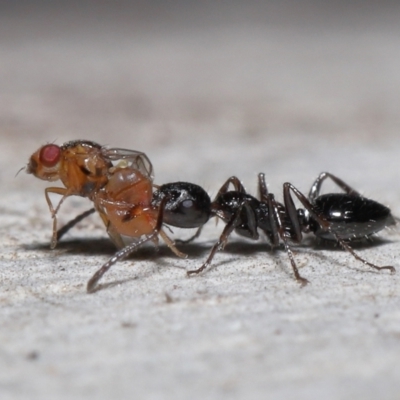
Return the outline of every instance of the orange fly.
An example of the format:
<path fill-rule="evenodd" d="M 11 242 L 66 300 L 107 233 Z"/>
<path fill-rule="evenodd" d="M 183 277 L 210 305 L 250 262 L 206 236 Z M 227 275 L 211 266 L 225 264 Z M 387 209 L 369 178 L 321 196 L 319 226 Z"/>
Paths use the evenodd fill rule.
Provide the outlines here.
<path fill-rule="evenodd" d="M 153 189 L 158 188 L 153 183 L 153 168 L 151 162 L 145 154 L 137 151 L 118 148 L 109 148 L 90 141 L 77 140 L 68 142 L 60 146 L 53 144 L 44 145 L 32 155 L 27 167 L 27 172 L 43 180 L 53 181 L 60 180 L 65 187 L 49 187 L 45 189 L 45 195 L 53 220 L 53 231 L 51 243 L 51 249 L 55 248 L 58 239 L 71 227 L 93 212 L 97 210 L 105 225 L 110 238 L 119 250 L 91 279 L 88 283 L 87 291 L 92 292 L 101 276 L 117 261 L 127 256 L 139 246 L 148 241 L 152 241 L 157 245 L 159 234 L 177 256 L 186 258 L 186 254 L 180 252 L 162 228 L 164 207 L 168 199 L 153 203 Z M 85 197 L 93 202 L 94 207 L 71 221 L 57 232 L 57 214 L 64 200 L 73 195 Z M 50 192 L 62 196 L 55 208 L 49 196 Z M 125 236 L 133 243 L 126 245 Z"/>

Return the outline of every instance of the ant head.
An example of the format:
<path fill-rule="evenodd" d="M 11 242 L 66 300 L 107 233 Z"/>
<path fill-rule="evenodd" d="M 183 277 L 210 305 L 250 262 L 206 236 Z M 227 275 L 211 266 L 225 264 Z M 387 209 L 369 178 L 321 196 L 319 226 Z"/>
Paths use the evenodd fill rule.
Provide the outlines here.
<path fill-rule="evenodd" d="M 61 148 L 54 144 L 48 144 L 43 146 L 32 155 L 27 166 L 27 173 L 32 174 L 38 178 L 43 180 L 54 181 L 59 179 L 59 175 L 61 152 Z"/>

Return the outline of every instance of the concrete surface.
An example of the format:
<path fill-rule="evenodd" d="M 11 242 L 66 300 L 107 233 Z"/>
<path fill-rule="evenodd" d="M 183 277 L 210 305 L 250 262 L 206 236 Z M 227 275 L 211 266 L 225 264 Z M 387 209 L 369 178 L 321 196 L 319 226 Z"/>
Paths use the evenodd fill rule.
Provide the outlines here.
<path fill-rule="evenodd" d="M 282 249 L 271 254 L 264 241 L 253 243 L 233 236 L 225 252 L 217 255 L 212 270 L 188 280 L 184 271 L 199 266 L 223 227 L 210 222 L 199 240 L 186 248 L 190 260 L 179 260 L 163 246 L 158 253 L 150 246 L 112 268 L 103 281 L 104 289 L 87 296 L 84 286 L 91 275 L 115 251 L 96 215 L 72 230 L 53 252 L 48 249 L 52 224 L 43 193 L 46 184 L 18 170 L 42 143 L 80 138 L 145 151 L 154 163 L 157 183 L 185 180 L 201 184 L 213 195 L 230 175 L 238 175 L 250 191 L 255 193 L 257 172 L 265 171 L 271 192 L 281 199 L 282 183 L 289 180 L 305 193 L 320 171 L 330 170 L 367 195 L 390 206 L 395 214 L 400 216 L 399 171 L 400 43 L 399 6 L 389 2 L 354 2 L 350 8 L 344 1 L 329 5 L 309 1 L 298 4 L 294 2 L 234 3 L 139 2 L 92 5 L 88 3 L 53 6 L 32 2 L 3 7 L 0 17 L 0 133 L 1 137 L 0 260 L 0 399 L 225 399 L 399 399 L 400 384 L 400 236 L 397 229 L 387 230 L 372 243 L 355 246 L 358 252 L 373 263 L 396 266 L 398 275 L 369 271 L 340 249 L 318 246 L 311 237 L 296 249 L 296 260 L 311 284 L 303 289 L 292 278 L 288 258 Z M 61 224 L 90 205 L 84 199 L 69 198 L 60 212 Z M 175 231 L 175 237 L 187 237 L 190 233 Z"/>

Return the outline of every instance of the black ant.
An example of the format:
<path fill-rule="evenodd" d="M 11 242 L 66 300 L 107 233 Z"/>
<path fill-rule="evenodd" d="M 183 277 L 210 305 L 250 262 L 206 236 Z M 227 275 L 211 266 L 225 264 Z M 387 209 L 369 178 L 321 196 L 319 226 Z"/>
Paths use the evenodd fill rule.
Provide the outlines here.
<path fill-rule="evenodd" d="M 395 220 L 391 214 L 390 209 L 375 201 L 365 198 L 340 179 L 329 173 L 324 172 L 320 174 L 312 185 L 308 198 L 290 183 L 284 183 L 283 188 L 284 204 L 277 202 L 272 194 L 268 192 L 264 174 L 258 174 L 260 200 L 248 194 L 237 177 L 230 177 L 221 188 L 213 201 L 200 186 L 185 182 L 177 182 L 160 185 L 152 195 L 151 204 L 147 206 L 146 213 L 151 216 L 147 223 L 149 230 L 147 234 L 137 235 L 127 232 L 128 236 L 135 236 L 137 240 L 118 251 L 112 258 L 97 271 L 89 281 L 87 288 L 88 292 L 95 291 L 97 283 L 113 264 L 126 257 L 147 241 L 156 241 L 164 224 L 184 228 L 198 228 L 197 232 L 188 242 L 198 237 L 204 224 L 213 216 L 223 219 L 226 225 L 219 239 L 212 248 L 207 259 L 199 269 L 187 271 L 188 275 L 198 274 L 210 265 L 216 253 L 224 248 L 230 235 L 234 231 L 240 235 L 255 240 L 259 238 L 258 228 L 264 232 L 273 248 L 282 241 L 289 257 L 296 280 L 304 285 L 309 282 L 299 274 L 289 242 L 300 243 L 304 233 L 313 232 L 316 237 L 337 242 L 358 260 L 376 270 L 388 269 L 392 274 L 396 269 L 391 266 L 380 267 L 365 260 L 355 253 L 347 242 L 368 237 L 388 226 L 395 224 Z M 112 222 L 116 226 L 123 227 L 124 223 L 130 221 L 138 205 L 126 203 L 116 203 L 114 194 L 110 205 L 118 221 Z M 320 195 L 321 184 L 328 177 L 345 192 Z M 118 179 L 119 190 L 129 190 L 129 179 L 125 183 Z M 300 201 L 304 208 L 296 209 L 292 194 Z M 178 255 L 185 256 L 176 249 L 173 243 L 167 241 L 168 246 Z M 95 204 L 107 203 L 107 199 L 95 200 Z M 113 217 L 103 210 L 111 222 Z M 228 190 L 231 184 L 235 190 Z"/>
<path fill-rule="evenodd" d="M 158 186 L 153 184 L 153 169 L 150 161 L 144 153 L 118 148 L 108 148 L 89 141 L 78 140 L 68 142 L 60 146 L 49 144 L 43 146 L 31 156 L 26 170 L 39 178 L 50 181 L 61 180 L 65 187 L 50 187 L 45 190 L 45 196 L 53 217 L 53 235 L 51 248 L 55 247 L 57 240 L 79 221 L 97 210 L 106 226 L 109 236 L 120 250 L 94 274 L 88 283 L 88 292 L 94 291 L 98 281 L 114 263 L 126 257 L 146 241 L 158 242 L 159 235 L 177 256 L 185 257 L 162 229 L 163 224 L 184 228 L 198 228 L 197 232 L 188 242 L 198 237 L 204 224 L 213 216 L 223 219 L 226 225 L 217 243 L 213 246 L 207 259 L 199 269 L 188 271 L 188 275 L 199 273 L 210 265 L 217 251 L 224 249 L 230 235 L 234 231 L 240 235 L 255 240 L 259 238 L 258 228 L 264 232 L 273 248 L 282 241 L 289 256 L 295 277 L 303 285 L 309 282 L 300 275 L 288 242 L 301 243 L 303 233 L 312 232 L 319 238 L 337 242 L 358 260 L 377 270 L 385 269 L 396 272 L 393 266 L 379 267 L 358 256 L 349 245 L 349 241 L 365 238 L 396 222 L 388 208 L 361 195 L 340 179 L 329 173 L 321 173 L 312 185 L 308 198 L 288 182 L 283 185 L 284 204 L 277 202 L 272 194 L 268 193 L 264 175 L 259 173 L 259 200 L 247 193 L 237 177 L 230 177 L 221 188 L 213 201 L 200 186 L 185 182 L 176 182 Z M 85 212 L 57 231 L 56 215 L 64 199 L 72 194 L 89 198 L 96 207 Z M 345 192 L 320 195 L 321 185 L 328 177 Z M 63 197 L 54 209 L 48 193 L 57 193 Z M 300 201 L 305 209 L 296 209 L 292 194 Z M 134 242 L 125 246 L 124 236 L 132 238 Z M 235 190 L 228 190 L 231 184 Z"/>
<path fill-rule="evenodd" d="M 224 221 L 226 225 L 219 239 L 212 249 L 207 259 L 199 269 L 188 271 L 188 275 L 200 273 L 210 265 L 216 252 L 224 248 L 230 235 L 234 231 L 240 235 L 255 240 L 259 238 L 258 229 L 264 232 L 272 247 L 278 246 L 282 241 L 289 257 L 295 278 L 304 286 L 309 281 L 301 276 L 296 265 L 294 257 L 290 247 L 290 243 L 301 243 L 304 233 L 313 233 L 318 238 L 339 243 L 345 250 L 349 252 L 358 260 L 376 270 L 387 269 L 394 274 L 395 268 L 391 266 L 385 266 L 381 267 L 367 261 L 355 253 L 348 243 L 350 241 L 366 238 L 388 226 L 396 224 L 389 208 L 373 200 L 365 198 L 343 181 L 330 173 L 325 172 L 320 174 L 313 184 L 309 193 L 308 198 L 304 195 L 290 183 L 284 183 L 283 188 L 284 204 L 277 202 L 273 194 L 268 192 L 263 172 L 258 175 L 259 200 L 247 193 L 238 178 L 234 177 L 229 178 L 219 191 L 211 205 L 211 213 Z M 328 177 L 345 192 L 343 193 L 333 193 L 320 195 L 321 186 L 323 182 Z M 305 209 L 296 209 L 292 196 L 292 192 Z M 230 184 L 234 186 L 234 190 L 228 190 Z"/>

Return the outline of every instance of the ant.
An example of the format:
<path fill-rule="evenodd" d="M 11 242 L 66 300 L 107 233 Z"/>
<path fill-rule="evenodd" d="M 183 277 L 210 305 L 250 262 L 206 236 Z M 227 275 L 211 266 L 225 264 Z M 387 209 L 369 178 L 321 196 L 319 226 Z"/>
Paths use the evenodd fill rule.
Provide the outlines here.
<path fill-rule="evenodd" d="M 295 279 L 303 286 L 310 282 L 300 275 L 290 246 L 290 242 L 298 244 L 303 240 L 303 233 L 312 233 L 318 238 L 339 243 L 341 247 L 350 253 L 358 260 L 372 268 L 378 270 L 387 269 L 394 274 L 395 268 L 391 266 L 380 267 L 361 258 L 349 245 L 349 241 L 367 238 L 386 227 L 396 223 L 389 208 L 373 200 L 364 197 L 339 178 L 332 174 L 323 171 L 315 180 L 310 190 L 308 198 L 290 183 L 284 183 L 283 188 L 284 204 L 277 202 L 273 194 L 268 192 L 264 173 L 259 173 L 258 181 L 259 200 L 247 193 L 238 178 L 233 176 L 226 181 L 217 194 L 211 205 L 211 215 L 216 216 L 224 221 L 226 225 L 219 239 L 212 248 L 208 257 L 201 267 L 195 270 L 187 271 L 188 275 L 197 274 L 201 272 L 210 265 L 216 253 L 224 248 L 230 235 L 234 231 L 240 235 L 257 241 L 259 237 L 258 229 L 264 232 L 272 247 L 278 246 L 282 241 L 288 255 L 293 271 Z M 328 177 L 345 192 L 339 193 L 320 194 L 322 184 Z M 292 194 L 300 201 L 304 208 L 296 209 L 293 199 Z M 230 184 L 234 186 L 234 190 L 228 190 Z"/>
<path fill-rule="evenodd" d="M 52 181 L 61 180 L 65 187 L 49 187 L 45 189 L 45 197 L 53 219 L 53 233 L 50 248 L 54 249 L 58 241 L 70 228 L 95 211 L 94 207 L 80 215 L 70 222 L 63 228 L 57 232 L 57 214 L 62 204 L 67 197 L 73 195 L 86 197 L 93 201 L 98 193 L 107 183 L 110 172 L 117 162 L 134 168 L 152 180 L 153 176 L 153 167 L 147 156 L 143 153 L 126 149 L 105 147 L 91 141 L 79 140 L 72 140 L 60 146 L 53 144 L 46 144 L 33 153 L 26 168 L 26 172 L 33 175 L 42 180 Z M 55 208 L 49 196 L 50 192 L 63 196 Z M 100 213 L 106 227 L 108 223 L 106 216 Z M 116 234 L 114 239 L 119 240 Z"/>
<path fill-rule="evenodd" d="M 156 241 L 163 224 L 184 228 L 198 228 L 196 234 L 188 240 L 180 243 L 190 242 L 198 237 L 204 224 L 212 217 L 217 217 L 226 223 L 222 233 L 212 248 L 207 259 L 198 269 L 187 271 L 188 276 L 200 273 L 210 265 L 216 253 L 224 249 L 229 237 L 233 231 L 242 236 L 255 240 L 259 239 L 258 229 L 264 232 L 272 247 L 278 246 L 282 241 L 289 257 L 295 278 L 303 286 L 309 282 L 300 275 L 289 242 L 300 243 L 304 233 L 313 233 L 318 238 L 337 242 L 358 260 L 376 270 L 387 269 L 394 274 L 395 270 L 392 266 L 380 267 L 365 260 L 355 253 L 348 243 L 351 240 L 363 239 L 395 223 L 390 209 L 375 201 L 362 196 L 343 181 L 330 173 L 325 172 L 320 174 L 312 185 L 308 198 L 290 183 L 283 184 L 284 204 L 277 202 L 272 194 L 268 192 L 264 174 L 260 173 L 258 179 L 259 199 L 248 194 L 237 177 L 230 177 L 220 189 L 213 202 L 201 186 L 185 182 L 175 182 L 158 186 L 152 196 L 151 207 L 153 220 L 151 226 L 152 230 L 140 239 L 121 249 L 98 270 L 89 281 L 87 287 L 88 292 L 95 292 L 97 283 L 113 264 L 126 257 L 148 240 Z M 114 197 L 110 204 L 115 212 L 115 216 L 120 223 L 107 213 L 111 221 L 121 229 L 134 213 L 136 206 L 127 198 L 121 203 L 115 204 Z M 320 195 L 321 186 L 328 177 L 345 192 Z M 300 201 L 304 208 L 296 209 L 292 194 Z M 176 248 L 167 242 L 168 246 L 177 254 Z M 126 232 L 129 236 L 133 236 L 129 227 Z M 231 184 L 235 190 L 228 190 Z M 100 200 L 106 204 L 110 200 Z M 120 212 L 121 205 L 125 214 Z"/>

